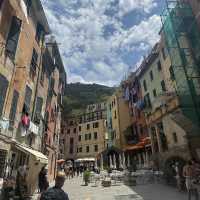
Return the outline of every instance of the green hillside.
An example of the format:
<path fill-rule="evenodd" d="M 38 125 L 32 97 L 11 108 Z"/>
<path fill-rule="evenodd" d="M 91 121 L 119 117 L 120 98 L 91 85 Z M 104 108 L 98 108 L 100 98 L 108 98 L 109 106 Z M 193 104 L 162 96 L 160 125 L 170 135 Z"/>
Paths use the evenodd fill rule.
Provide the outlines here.
<path fill-rule="evenodd" d="M 63 115 L 66 116 L 76 115 L 80 113 L 85 109 L 88 104 L 91 104 L 104 101 L 110 96 L 112 95 L 115 89 L 116 88 L 95 84 L 90 84 L 74 83 L 70 83 L 72 84 L 68 84 L 65 90 L 65 95 L 63 98 Z"/>

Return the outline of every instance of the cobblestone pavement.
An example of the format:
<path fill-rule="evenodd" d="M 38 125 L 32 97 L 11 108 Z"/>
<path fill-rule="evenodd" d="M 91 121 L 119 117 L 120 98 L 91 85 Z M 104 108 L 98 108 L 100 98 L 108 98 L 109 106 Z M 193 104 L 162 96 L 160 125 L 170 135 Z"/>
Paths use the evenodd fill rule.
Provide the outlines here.
<path fill-rule="evenodd" d="M 131 200 L 129 199 L 138 200 L 186 200 L 188 196 L 184 193 L 180 193 L 175 189 L 167 186 L 161 185 L 142 185 L 130 188 L 122 184 L 117 184 L 117 185 L 106 188 L 105 188 L 101 186 L 95 187 L 93 183 L 92 183 L 88 186 L 83 186 L 82 178 L 78 177 L 80 178 L 75 178 L 70 180 L 66 180 L 65 184 L 63 188 L 68 194 L 70 200 Z"/>

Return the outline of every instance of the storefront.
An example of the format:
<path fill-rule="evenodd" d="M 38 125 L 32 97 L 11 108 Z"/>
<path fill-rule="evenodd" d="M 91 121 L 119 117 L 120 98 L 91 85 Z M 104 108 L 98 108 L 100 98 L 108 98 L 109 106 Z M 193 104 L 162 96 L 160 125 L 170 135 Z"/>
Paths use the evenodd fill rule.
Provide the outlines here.
<path fill-rule="evenodd" d="M 151 142 L 149 137 L 146 137 L 136 144 L 132 145 L 127 145 L 124 149 L 126 157 L 130 158 L 129 159 L 130 167 L 136 168 L 139 169 L 144 168 L 148 168 L 152 166 L 150 166 L 152 153 L 151 146 Z"/>
<path fill-rule="evenodd" d="M 26 171 L 27 176 L 26 178 L 28 190 L 28 194 L 30 194 L 30 195 L 34 193 L 38 186 L 38 175 L 42 167 L 48 164 L 48 160 L 46 156 L 40 152 L 23 145 L 16 143 L 12 145 L 9 157 L 9 167 L 8 171 L 9 173 L 9 177 L 17 177 L 17 173 L 20 167 L 22 167 L 26 166 L 27 172 Z"/>
<path fill-rule="evenodd" d="M 89 158 L 80 158 L 76 160 L 75 161 L 75 167 L 81 167 L 79 166 L 87 167 L 93 169 L 95 165 L 95 158 L 91 158 L 93 157 Z"/>

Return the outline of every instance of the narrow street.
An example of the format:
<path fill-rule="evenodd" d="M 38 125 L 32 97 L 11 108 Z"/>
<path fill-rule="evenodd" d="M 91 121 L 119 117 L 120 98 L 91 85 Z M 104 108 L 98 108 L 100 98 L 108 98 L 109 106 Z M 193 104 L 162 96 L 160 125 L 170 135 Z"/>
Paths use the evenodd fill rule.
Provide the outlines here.
<path fill-rule="evenodd" d="M 188 196 L 184 193 L 180 193 L 175 189 L 167 186 L 161 185 L 155 184 L 157 185 L 142 185 L 134 187 L 131 188 L 122 184 L 112 185 L 114 186 L 108 187 L 103 187 L 100 185 L 97 187 L 94 186 L 94 183 L 92 183 L 88 186 L 84 186 L 83 182 L 81 177 L 77 178 L 71 179 L 70 180 L 66 180 L 65 184 L 63 188 L 68 194 L 70 200 L 130 200 L 128 199 L 137 200 L 186 200 Z"/>
<path fill-rule="evenodd" d="M 26 200 L 31 198 L 35 200 L 66 200 L 67 196 L 60 190 L 66 180 L 63 188 L 69 195 L 69 200 L 184 200 L 188 199 L 186 192 L 177 192 L 183 188 L 197 199 L 200 185 L 200 0 L 38 0 L 0 0 L 0 200 Z M 65 177 L 73 177 L 74 174 L 83 176 L 65 180 Z M 163 183 L 177 185 L 171 187 Z M 56 187 L 52 188 L 54 181 Z M 100 183 L 95 185 L 95 181 Z"/>

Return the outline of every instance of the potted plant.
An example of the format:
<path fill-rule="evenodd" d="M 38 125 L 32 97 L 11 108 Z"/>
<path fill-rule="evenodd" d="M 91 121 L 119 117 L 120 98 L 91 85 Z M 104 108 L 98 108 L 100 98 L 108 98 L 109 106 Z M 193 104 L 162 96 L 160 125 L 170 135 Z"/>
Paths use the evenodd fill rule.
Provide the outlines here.
<path fill-rule="evenodd" d="M 90 180 L 90 175 L 91 175 L 89 170 L 86 170 L 83 175 L 83 179 L 85 183 L 86 187 L 87 186 Z"/>

